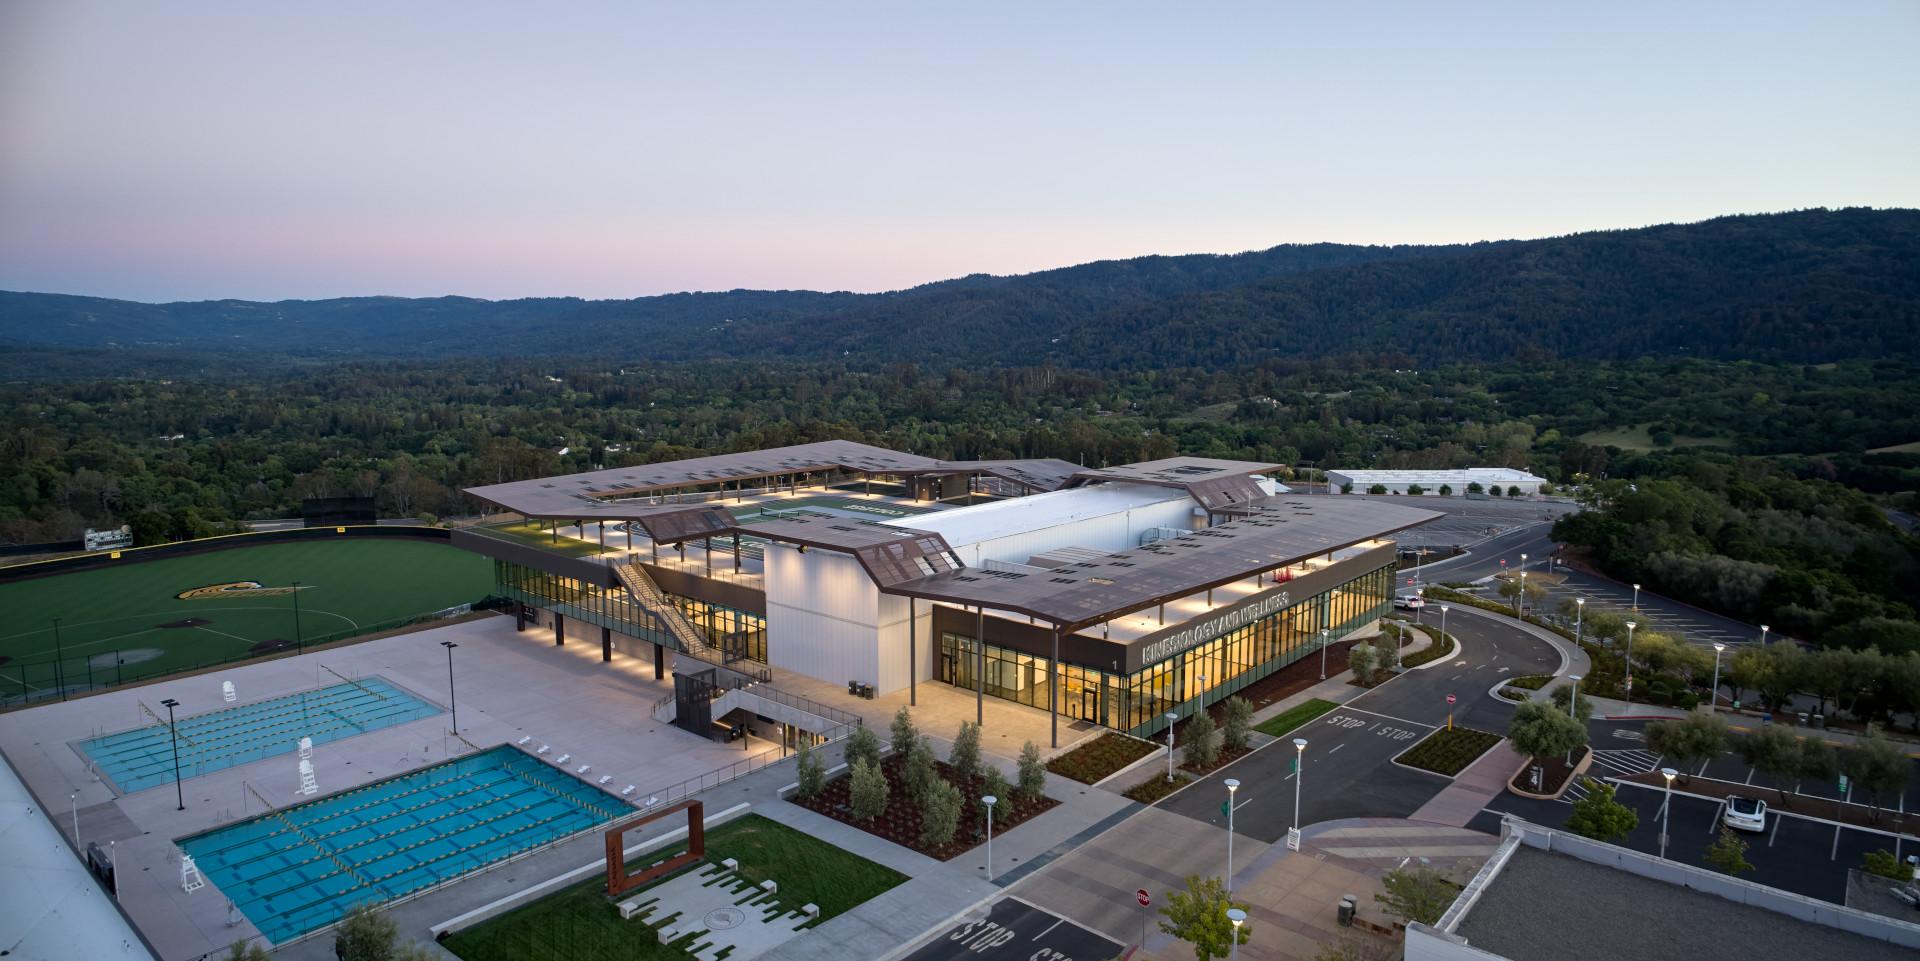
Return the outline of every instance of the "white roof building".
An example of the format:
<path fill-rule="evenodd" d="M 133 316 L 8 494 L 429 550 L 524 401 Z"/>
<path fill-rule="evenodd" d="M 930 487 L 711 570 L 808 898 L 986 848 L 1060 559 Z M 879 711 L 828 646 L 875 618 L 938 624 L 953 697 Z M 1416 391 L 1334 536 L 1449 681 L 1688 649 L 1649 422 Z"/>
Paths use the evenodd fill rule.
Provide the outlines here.
<path fill-rule="evenodd" d="M 1512 468 L 1466 468 L 1462 469 L 1361 470 L 1328 470 L 1328 477 L 1335 489 L 1350 484 L 1354 494 L 1366 494 L 1376 485 L 1385 487 L 1388 493 L 1403 494 L 1416 484 L 1429 494 L 1438 494 L 1442 485 L 1450 486 L 1452 494 L 1458 496 L 1466 494 L 1470 485 L 1477 483 L 1484 487 L 1499 486 L 1505 494 L 1511 487 L 1518 487 L 1523 494 L 1536 494 L 1547 481 L 1524 470 Z"/>

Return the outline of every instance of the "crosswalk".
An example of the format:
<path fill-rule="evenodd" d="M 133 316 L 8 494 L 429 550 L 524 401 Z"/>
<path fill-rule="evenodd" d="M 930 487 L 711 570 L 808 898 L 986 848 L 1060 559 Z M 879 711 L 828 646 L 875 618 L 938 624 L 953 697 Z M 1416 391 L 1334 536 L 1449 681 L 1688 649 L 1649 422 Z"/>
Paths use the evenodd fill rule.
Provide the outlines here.
<path fill-rule="evenodd" d="M 1593 763 L 1588 770 L 1588 776 L 1600 779 L 1646 773 L 1656 769 L 1660 761 L 1659 755 L 1641 749 L 1609 749 L 1595 751 Z M 1583 799 L 1590 793 L 1583 781 L 1577 781 L 1562 794 L 1560 799 L 1570 804 Z"/>

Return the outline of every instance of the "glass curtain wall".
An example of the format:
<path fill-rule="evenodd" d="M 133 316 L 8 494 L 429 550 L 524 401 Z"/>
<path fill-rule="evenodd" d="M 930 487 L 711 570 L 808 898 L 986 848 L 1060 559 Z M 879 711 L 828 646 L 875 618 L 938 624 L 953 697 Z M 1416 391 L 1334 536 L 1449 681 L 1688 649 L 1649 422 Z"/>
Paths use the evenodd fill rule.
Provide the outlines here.
<path fill-rule="evenodd" d="M 557 612 L 571 619 L 608 628 L 633 637 L 677 648 L 671 635 L 648 610 L 634 603 L 623 587 L 604 588 L 571 578 L 495 559 L 497 592 L 506 597 Z M 762 616 L 668 593 L 667 597 L 713 640 L 716 647 L 733 650 L 763 664 L 766 660 L 766 624 Z"/>
<path fill-rule="evenodd" d="M 1391 567 L 1383 567 L 1315 596 L 1300 601 L 1253 624 L 1125 676 L 1071 664 L 1061 664 L 1060 714 L 1141 735 L 1164 730 L 1164 714 L 1172 710 L 1183 714 L 1219 701 L 1319 649 L 1323 627 L 1329 638 L 1336 638 L 1387 612 L 1394 575 Z M 936 677 L 959 688 L 973 690 L 980 675 L 987 694 L 1042 709 L 1047 707 L 1046 658 L 987 644 L 983 660 L 977 641 L 967 634 L 942 633 Z"/>

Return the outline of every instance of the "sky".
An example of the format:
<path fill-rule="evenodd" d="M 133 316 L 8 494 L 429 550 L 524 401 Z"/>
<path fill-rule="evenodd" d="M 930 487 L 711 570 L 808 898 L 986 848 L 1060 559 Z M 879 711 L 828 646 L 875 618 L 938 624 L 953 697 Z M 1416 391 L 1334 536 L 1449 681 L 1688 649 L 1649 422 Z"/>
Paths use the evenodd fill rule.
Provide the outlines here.
<path fill-rule="evenodd" d="M 892 289 L 970 273 L 1018 273 L 1105 258 L 1259 249 L 1287 242 L 1424 243 L 1542 236 L 1820 206 L 1920 207 L 1920 1 L 1678 3 L 963 3 L 98 3 L 86 0 L 0 2 L 0 288 L 150 300 L 314 298 L 351 295 L 611 298 L 731 288 Z"/>

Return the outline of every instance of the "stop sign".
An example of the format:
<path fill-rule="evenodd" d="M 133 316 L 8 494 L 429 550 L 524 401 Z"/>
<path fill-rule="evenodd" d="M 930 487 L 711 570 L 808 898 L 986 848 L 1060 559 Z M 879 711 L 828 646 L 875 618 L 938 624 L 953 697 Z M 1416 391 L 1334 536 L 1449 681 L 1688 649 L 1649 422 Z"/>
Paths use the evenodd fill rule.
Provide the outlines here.
<path fill-rule="evenodd" d="M 1145 907 L 1150 906 L 1151 900 L 1150 896 L 1147 890 L 1143 888 L 1135 890 L 1136 899 L 1140 906 Z"/>

